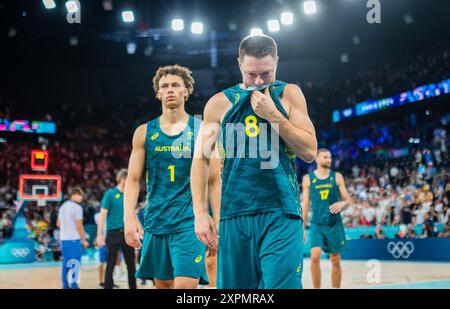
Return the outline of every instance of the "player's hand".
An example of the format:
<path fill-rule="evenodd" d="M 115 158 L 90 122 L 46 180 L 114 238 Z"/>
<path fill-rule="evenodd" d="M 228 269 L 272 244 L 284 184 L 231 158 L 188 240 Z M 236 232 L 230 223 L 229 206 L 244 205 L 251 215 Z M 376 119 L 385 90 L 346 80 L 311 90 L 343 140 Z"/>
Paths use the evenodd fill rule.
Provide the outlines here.
<path fill-rule="evenodd" d="M 329 208 L 331 213 L 333 214 L 337 214 L 342 210 L 343 206 L 344 205 L 340 202 L 332 204 Z"/>
<path fill-rule="evenodd" d="M 130 246 L 136 249 L 140 249 L 142 246 L 141 239 L 143 239 L 143 229 L 139 221 L 136 217 L 133 218 L 128 220 L 124 220 L 124 230 L 126 243 Z"/>
<path fill-rule="evenodd" d="M 88 248 L 89 246 L 89 245 L 88 241 L 84 240 L 83 240 L 82 244 L 84 248 Z"/>
<path fill-rule="evenodd" d="M 99 248 L 105 245 L 105 240 L 103 236 L 101 235 L 97 235 L 97 237 L 95 241 L 97 247 L 98 246 Z"/>
<path fill-rule="evenodd" d="M 251 95 L 251 104 L 254 112 L 261 118 L 266 120 L 270 122 L 274 115 L 279 114 L 279 112 L 275 105 L 275 104 L 270 94 L 269 89 L 271 87 L 266 87 L 264 94 L 259 91 L 253 91 Z"/>
<path fill-rule="evenodd" d="M 202 214 L 195 215 L 195 232 L 198 239 L 209 247 L 214 249 L 218 249 L 218 233 L 216 225 L 210 215 L 206 213 Z"/>

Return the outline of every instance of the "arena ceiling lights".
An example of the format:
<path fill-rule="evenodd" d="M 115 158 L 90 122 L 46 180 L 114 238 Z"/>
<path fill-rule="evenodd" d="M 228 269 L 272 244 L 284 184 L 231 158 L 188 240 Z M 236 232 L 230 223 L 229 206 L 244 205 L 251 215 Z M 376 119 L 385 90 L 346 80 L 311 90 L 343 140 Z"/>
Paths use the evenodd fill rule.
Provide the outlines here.
<path fill-rule="evenodd" d="M 182 19 L 173 19 L 171 24 L 173 32 L 174 31 L 183 31 L 184 29 L 184 20 Z"/>
<path fill-rule="evenodd" d="M 42 1 L 46 9 L 54 9 L 56 6 L 55 2 L 52 0 L 44 0 Z"/>
<path fill-rule="evenodd" d="M 130 23 L 134 22 L 135 19 L 133 11 L 129 10 L 124 10 L 126 11 L 123 11 L 121 15 L 122 15 L 122 20 L 126 23 Z"/>
<path fill-rule="evenodd" d="M 281 24 L 286 25 L 291 25 L 293 24 L 294 16 L 292 12 L 283 12 L 281 15 Z"/>
<path fill-rule="evenodd" d="M 69 14 L 70 13 L 75 13 L 79 11 L 81 9 L 78 6 L 77 1 L 67 1 L 65 4 L 66 8 Z"/>
<path fill-rule="evenodd" d="M 309 1 L 304 1 L 303 3 L 303 7 L 304 13 L 308 15 L 315 14 L 317 11 L 316 2 L 311 0 Z"/>
<path fill-rule="evenodd" d="M 191 32 L 194 34 L 202 34 L 204 30 L 204 28 L 203 23 L 199 22 L 193 22 L 191 25 Z"/>
<path fill-rule="evenodd" d="M 271 19 L 267 21 L 267 27 L 270 32 L 277 32 L 281 30 L 281 25 L 292 25 L 294 21 L 294 13 L 288 10 L 284 10 L 280 15 L 280 19 Z M 313 14 L 317 12 L 316 2 L 311 0 L 303 1 L 303 9 L 305 14 Z M 128 9 L 121 12 L 122 21 L 125 23 L 133 23 L 135 20 L 134 10 Z M 185 26 L 184 20 L 180 18 L 172 19 L 171 25 L 172 31 L 178 32 L 184 30 Z M 78 1 L 69 0 L 65 2 L 66 9 L 70 13 L 77 13 L 80 9 Z M 191 25 L 191 32 L 194 34 L 202 34 L 204 31 L 204 24 L 200 22 L 193 22 Z M 105 11 L 111 11 L 114 9 L 112 0 L 102 0 L 102 6 Z M 55 0 L 41 0 L 46 9 L 52 9 L 56 7 Z M 262 34 L 263 30 L 260 28 L 253 28 L 250 33 L 253 34 Z M 233 31 L 237 31 L 237 25 L 233 23 Z"/>
<path fill-rule="evenodd" d="M 272 32 L 278 32 L 280 29 L 280 24 L 278 20 L 276 19 L 272 19 L 267 22 L 268 28 L 269 31 Z"/>

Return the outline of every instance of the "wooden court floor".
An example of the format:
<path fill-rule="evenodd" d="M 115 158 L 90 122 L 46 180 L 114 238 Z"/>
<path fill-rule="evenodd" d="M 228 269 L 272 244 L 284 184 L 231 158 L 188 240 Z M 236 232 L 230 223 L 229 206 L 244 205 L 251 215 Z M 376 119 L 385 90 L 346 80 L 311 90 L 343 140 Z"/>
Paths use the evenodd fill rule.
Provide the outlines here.
<path fill-rule="evenodd" d="M 393 262 L 382 261 L 378 262 L 358 261 L 342 261 L 342 288 L 412 288 L 416 287 L 443 288 L 450 288 L 450 263 Z M 49 265 L 42 265 L 36 263 L 29 265 L 0 265 L 0 289 L 61 289 L 61 267 L 56 263 Z M 96 289 L 98 285 L 97 265 L 93 262 L 81 267 L 80 289 Z M 331 288 L 331 266 L 329 261 L 323 259 L 321 263 L 322 275 L 322 288 Z M 304 259 L 303 282 L 304 288 L 312 288 L 309 259 Z M 138 287 L 146 289 L 153 288 L 151 282 L 143 286 L 138 279 Z M 115 282 L 122 288 L 127 288 L 127 281 Z"/>

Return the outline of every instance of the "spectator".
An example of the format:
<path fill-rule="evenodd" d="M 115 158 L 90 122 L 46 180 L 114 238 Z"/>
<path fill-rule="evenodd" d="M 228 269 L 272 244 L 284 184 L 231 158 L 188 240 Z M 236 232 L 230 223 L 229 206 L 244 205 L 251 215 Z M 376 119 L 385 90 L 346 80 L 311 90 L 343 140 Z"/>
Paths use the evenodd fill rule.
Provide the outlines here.
<path fill-rule="evenodd" d="M 444 226 L 444 230 L 440 233 L 439 233 L 438 237 L 443 238 L 445 238 L 450 237 L 450 230 L 449 223 L 446 223 Z"/>
<path fill-rule="evenodd" d="M 435 233 L 433 228 L 429 222 L 427 222 L 423 224 L 423 232 L 420 238 L 426 238 L 435 237 Z"/>
<path fill-rule="evenodd" d="M 406 235 L 405 233 L 405 238 L 410 238 L 412 239 L 417 238 L 417 233 L 414 231 L 413 226 L 414 225 L 410 224 L 407 226 Z"/>
<path fill-rule="evenodd" d="M 381 224 L 377 224 L 376 227 L 375 233 L 373 238 L 378 239 L 384 239 L 386 238 L 385 234 L 382 229 Z"/>

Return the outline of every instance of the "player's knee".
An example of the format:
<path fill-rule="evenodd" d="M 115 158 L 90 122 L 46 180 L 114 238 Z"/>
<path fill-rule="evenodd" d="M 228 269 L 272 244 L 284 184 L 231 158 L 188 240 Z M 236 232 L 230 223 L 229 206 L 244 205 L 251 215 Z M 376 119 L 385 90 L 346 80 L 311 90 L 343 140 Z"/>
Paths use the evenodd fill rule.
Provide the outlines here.
<path fill-rule="evenodd" d="M 335 255 L 333 254 L 330 255 L 330 260 L 331 262 L 333 267 L 340 268 L 340 255 L 338 254 Z"/>
<path fill-rule="evenodd" d="M 157 289 L 171 289 L 175 286 L 174 285 L 173 281 L 169 281 L 155 280 L 155 285 Z"/>
<path fill-rule="evenodd" d="M 175 280 L 174 288 L 177 289 L 196 289 L 198 285 L 198 280 L 192 279 L 184 279 L 180 280 Z"/>
<path fill-rule="evenodd" d="M 320 253 L 312 253 L 311 256 L 311 263 L 315 264 L 319 264 L 320 262 Z"/>

